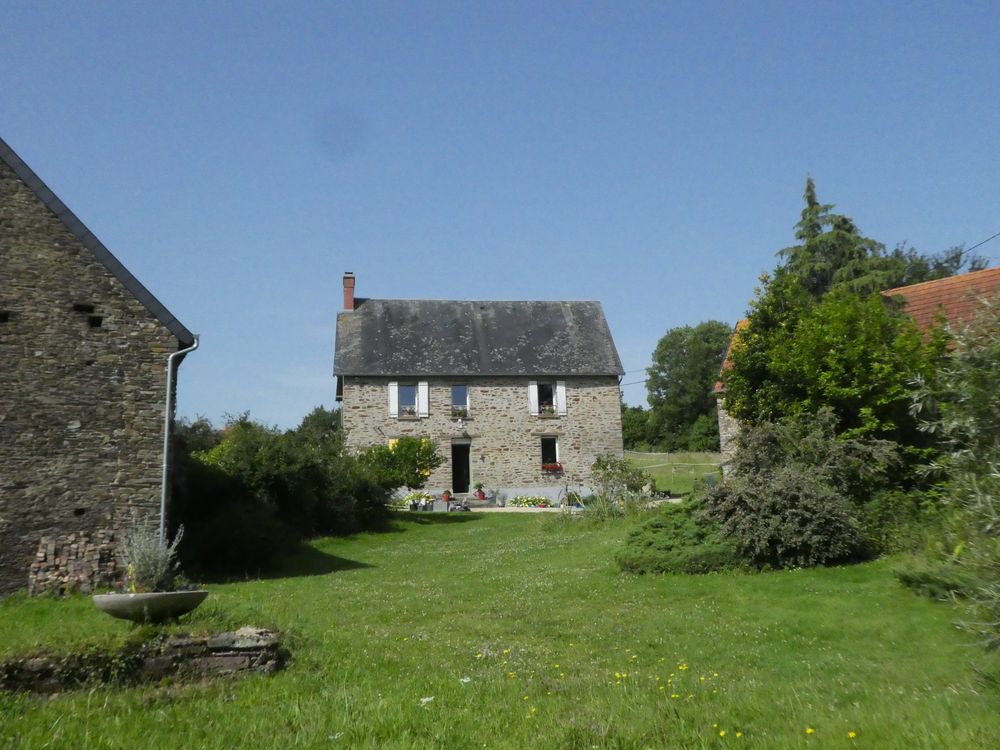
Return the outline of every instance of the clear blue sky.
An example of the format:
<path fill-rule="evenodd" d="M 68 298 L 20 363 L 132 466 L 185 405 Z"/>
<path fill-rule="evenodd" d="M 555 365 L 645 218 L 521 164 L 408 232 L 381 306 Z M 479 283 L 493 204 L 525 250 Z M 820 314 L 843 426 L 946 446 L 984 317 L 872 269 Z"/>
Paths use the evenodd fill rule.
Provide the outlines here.
<path fill-rule="evenodd" d="M 344 270 L 358 274 L 358 296 L 496 299 L 596 299 L 602 302 L 626 370 L 626 383 L 641 379 L 656 341 L 670 327 L 716 318 L 731 324 L 744 314 L 759 274 L 775 266 L 774 252 L 792 243 L 806 175 L 815 178 L 820 198 L 853 217 L 864 233 L 891 246 L 904 241 L 927 253 L 977 242 L 999 230 L 1000 6 L 997 2 L 341 3 L 66 3 L 1 1 L 0 6 L 0 134 L 203 344 L 181 367 L 179 413 L 213 418 L 246 410 L 265 422 L 291 427 L 316 404 L 333 405 L 333 332 Z M 626 387 L 629 403 L 644 403 L 643 385 Z M 1000 239 L 979 249 L 996 262 Z"/>

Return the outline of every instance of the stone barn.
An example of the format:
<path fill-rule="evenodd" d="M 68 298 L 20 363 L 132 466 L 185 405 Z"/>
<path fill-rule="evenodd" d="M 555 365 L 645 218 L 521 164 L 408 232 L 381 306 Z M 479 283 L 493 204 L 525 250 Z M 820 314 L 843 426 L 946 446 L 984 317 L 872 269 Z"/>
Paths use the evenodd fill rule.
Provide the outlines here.
<path fill-rule="evenodd" d="M 0 380 L 4 384 L 0 402 L 0 594 L 28 586 L 31 591 L 87 589 L 114 576 L 114 533 L 134 510 L 154 524 L 159 520 L 166 425 L 173 412 L 173 392 L 168 405 L 168 366 L 171 379 L 186 351 L 197 345 L 195 337 L 126 269 L 4 141 L 0 140 Z"/>

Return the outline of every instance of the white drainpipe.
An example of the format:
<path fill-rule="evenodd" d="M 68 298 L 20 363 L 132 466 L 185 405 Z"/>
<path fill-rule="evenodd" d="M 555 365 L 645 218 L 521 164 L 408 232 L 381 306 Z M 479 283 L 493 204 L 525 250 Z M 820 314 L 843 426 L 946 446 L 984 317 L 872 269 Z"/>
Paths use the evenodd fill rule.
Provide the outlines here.
<path fill-rule="evenodd" d="M 160 505 L 159 538 L 161 545 L 166 543 L 165 515 L 168 492 L 168 475 L 170 440 L 173 409 L 174 405 L 173 401 L 174 391 L 173 383 L 174 371 L 174 359 L 197 349 L 199 345 L 199 336 L 195 334 L 193 345 L 185 349 L 179 350 L 169 355 L 167 365 L 167 381 L 166 408 L 164 421 L 163 463 Z"/>

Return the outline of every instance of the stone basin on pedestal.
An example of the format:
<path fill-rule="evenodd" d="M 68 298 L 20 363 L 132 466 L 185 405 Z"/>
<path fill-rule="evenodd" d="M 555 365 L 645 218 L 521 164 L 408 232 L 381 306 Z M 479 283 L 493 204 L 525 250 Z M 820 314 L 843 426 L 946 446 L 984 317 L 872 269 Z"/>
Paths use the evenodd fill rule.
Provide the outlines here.
<path fill-rule="evenodd" d="M 139 623 L 157 623 L 176 618 L 197 608 L 204 600 L 210 592 L 203 590 L 190 591 L 100 594 L 92 596 L 95 606 L 113 617 Z"/>

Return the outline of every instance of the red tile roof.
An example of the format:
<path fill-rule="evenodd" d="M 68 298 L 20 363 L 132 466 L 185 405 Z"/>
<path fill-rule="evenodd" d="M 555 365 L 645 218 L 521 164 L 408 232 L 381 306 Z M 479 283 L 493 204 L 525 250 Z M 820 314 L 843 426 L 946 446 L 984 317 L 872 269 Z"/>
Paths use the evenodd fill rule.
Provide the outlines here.
<path fill-rule="evenodd" d="M 883 291 L 885 297 L 899 296 L 904 299 L 903 310 L 912 317 L 919 327 L 925 331 L 933 327 L 940 315 L 950 323 L 967 321 L 976 313 L 978 298 L 993 296 L 1000 287 L 1000 267 L 997 267 Z"/>
<path fill-rule="evenodd" d="M 949 323 L 962 322 L 971 318 L 976 312 L 978 299 L 995 295 L 1000 289 L 1000 266 L 964 274 L 882 291 L 885 297 L 902 297 L 904 301 L 903 310 L 912 317 L 920 328 L 925 331 L 934 326 L 940 314 Z M 730 342 L 720 373 L 720 379 L 713 388 L 713 393 L 721 394 L 725 391 L 721 378 L 722 373 L 732 368 L 731 354 L 740 332 L 750 323 L 746 318 L 738 322 Z"/>
<path fill-rule="evenodd" d="M 749 319 L 741 319 L 736 325 L 730 340 L 720 372 L 720 378 L 715 384 L 713 388 L 713 393 L 720 394 L 724 392 L 724 385 L 721 379 L 721 374 L 733 367 L 731 355 L 738 338 L 739 333 L 745 329 L 749 324 Z"/>

